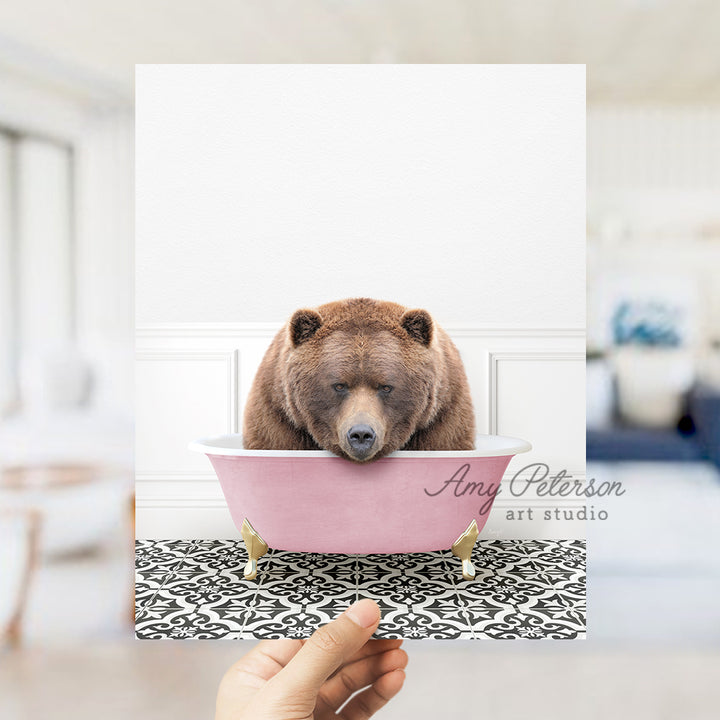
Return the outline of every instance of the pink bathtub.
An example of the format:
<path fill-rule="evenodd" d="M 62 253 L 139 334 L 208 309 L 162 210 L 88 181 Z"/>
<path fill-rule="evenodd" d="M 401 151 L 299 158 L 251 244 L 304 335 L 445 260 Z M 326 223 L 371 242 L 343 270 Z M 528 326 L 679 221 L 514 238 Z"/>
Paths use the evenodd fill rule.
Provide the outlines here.
<path fill-rule="evenodd" d="M 531 445 L 522 439 L 493 435 L 479 436 L 473 451 L 399 451 L 369 464 L 356 464 L 325 451 L 244 450 L 240 435 L 227 435 L 191 442 L 190 449 L 207 454 L 220 481 L 232 517 L 245 540 L 250 558 L 245 575 L 254 579 L 258 560 L 270 547 L 282 550 L 328 553 L 400 553 L 450 549 L 462 560 L 464 578 L 475 576 L 469 553 L 489 514 L 504 471 L 514 455 L 529 450 Z"/>

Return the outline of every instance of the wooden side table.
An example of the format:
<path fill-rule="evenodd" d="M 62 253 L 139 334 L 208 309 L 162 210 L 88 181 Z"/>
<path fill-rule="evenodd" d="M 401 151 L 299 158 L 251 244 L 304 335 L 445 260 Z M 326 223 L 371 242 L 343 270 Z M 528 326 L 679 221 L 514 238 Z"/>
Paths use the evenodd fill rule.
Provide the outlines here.
<path fill-rule="evenodd" d="M 41 521 L 40 513 L 33 510 L 0 510 L 0 526 L 7 525 L 10 542 L 17 542 L 20 560 L 18 572 L 15 583 L 2 583 L 6 591 L 13 592 L 12 586 L 16 585 L 15 597 L 10 599 L 10 612 L 4 624 L 0 626 L 0 646 L 7 644 L 12 647 L 16 647 L 20 645 L 22 638 L 22 622 L 28 599 L 33 576 L 37 568 L 39 551 L 39 536 Z"/>

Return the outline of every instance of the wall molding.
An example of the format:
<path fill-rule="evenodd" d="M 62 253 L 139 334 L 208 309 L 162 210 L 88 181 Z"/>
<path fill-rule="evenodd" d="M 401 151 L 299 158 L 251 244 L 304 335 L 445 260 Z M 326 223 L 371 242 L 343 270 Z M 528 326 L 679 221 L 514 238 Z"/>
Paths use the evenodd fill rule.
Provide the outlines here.
<path fill-rule="evenodd" d="M 137 509 L 165 509 L 180 508 L 200 511 L 204 509 L 227 509 L 227 505 L 224 497 L 210 497 L 202 495 L 180 495 L 156 494 L 154 495 L 148 495 L 136 498 L 135 505 Z"/>
<path fill-rule="evenodd" d="M 489 352 L 489 406 L 488 425 L 490 434 L 498 434 L 498 366 L 501 361 L 543 361 L 547 360 L 554 361 L 580 361 L 585 362 L 586 358 L 585 353 L 566 351 L 551 351 L 522 350 L 516 351 Z"/>
<path fill-rule="evenodd" d="M 139 325 L 136 329 L 136 339 L 141 340 L 160 338 L 200 338 L 217 337 L 242 339 L 246 338 L 273 337 L 281 328 L 284 323 L 224 322 L 199 322 L 197 323 L 166 323 Z M 585 328 L 513 327 L 497 327 L 462 324 L 444 324 L 443 328 L 453 337 L 496 337 L 543 338 L 585 338 Z"/>
<path fill-rule="evenodd" d="M 239 425 L 239 407 L 238 403 L 239 391 L 239 350 L 235 349 L 227 350 L 199 350 L 166 348 L 168 349 L 137 350 L 135 354 L 136 361 L 216 361 L 220 360 L 226 362 L 226 374 L 228 386 L 227 403 L 228 433 L 237 433 Z"/>
<path fill-rule="evenodd" d="M 205 473 L 194 473 L 158 473 L 136 474 L 135 477 L 136 483 L 171 483 L 178 482 L 182 483 L 197 482 L 204 483 L 213 482 L 217 482 L 217 478 L 215 474 L 211 472 Z"/>

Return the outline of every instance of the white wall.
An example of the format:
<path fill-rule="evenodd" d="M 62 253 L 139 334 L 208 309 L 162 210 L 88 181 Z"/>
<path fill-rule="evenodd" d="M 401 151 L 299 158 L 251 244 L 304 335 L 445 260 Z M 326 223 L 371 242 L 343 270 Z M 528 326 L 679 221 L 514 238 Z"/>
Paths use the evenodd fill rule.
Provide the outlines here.
<path fill-rule="evenodd" d="M 136 386 L 138 537 L 237 537 L 206 459 L 184 449 L 193 438 L 236 430 L 253 375 L 274 332 L 295 308 L 353 295 L 375 296 L 429 309 L 457 341 L 468 371 L 480 432 L 516 433 L 534 443 L 533 455 L 513 461 L 514 470 L 535 459 L 581 475 L 584 471 L 584 347 L 585 207 L 584 68 L 560 66 L 140 66 L 137 75 L 136 315 L 138 323 Z M 503 522 L 504 514 L 495 512 L 487 529 L 502 536 L 578 537 L 585 530 L 578 524 Z"/>
<path fill-rule="evenodd" d="M 470 322 L 484 326 L 584 327 L 584 68 L 580 66 L 223 66 L 139 66 L 137 69 L 137 212 L 136 315 L 138 323 L 219 321 L 282 322 L 296 307 L 343 297 L 364 295 L 429 307 L 442 322 Z"/>

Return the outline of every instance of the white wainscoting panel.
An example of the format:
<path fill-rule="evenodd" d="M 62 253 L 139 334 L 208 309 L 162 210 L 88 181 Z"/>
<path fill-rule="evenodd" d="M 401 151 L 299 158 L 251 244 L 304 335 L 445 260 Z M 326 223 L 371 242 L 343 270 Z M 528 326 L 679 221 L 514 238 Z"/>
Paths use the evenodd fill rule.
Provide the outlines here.
<path fill-rule="evenodd" d="M 585 462 L 585 354 L 576 352 L 515 351 L 491 353 L 489 385 L 490 401 L 488 424 L 490 434 L 508 435 L 531 439 L 533 450 L 522 456 L 525 462 L 544 462 L 582 473 Z"/>
<path fill-rule="evenodd" d="M 236 431 L 241 427 L 242 410 L 255 373 L 278 325 L 244 323 L 190 323 L 140 327 L 137 333 L 136 404 L 136 487 L 137 507 L 136 526 L 137 538 L 239 538 L 208 459 L 186 449 L 189 442 L 199 437 Z M 509 480 L 529 463 L 546 463 L 553 473 L 563 469 L 584 480 L 585 424 L 585 336 L 581 329 L 474 328 L 446 327 L 463 357 L 474 401 L 478 432 L 516 435 L 532 442 L 533 452 L 513 458 L 503 481 L 503 487 L 483 533 L 488 537 L 529 538 L 581 538 L 586 535 L 583 521 L 556 519 L 555 507 L 578 510 L 585 503 L 580 499 L 538 498 L 532 489 L 518 498 L 509 491 Z"/>
<path fill-rule="evenodd" d="M 188 441 L 199 436 L 238 432 L 237 350 L 183 350 L 159 349 L 139 351 L 136 358 L 136 470 L 139 479 L 161 475 L 171 480 L 177 477 L 207 475 L 207 465 L 203 458 L 187 451 Z"/>

